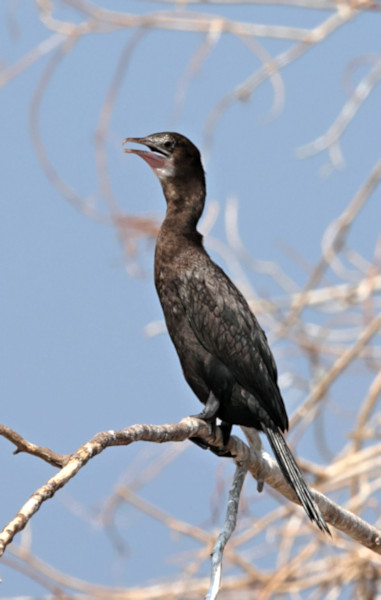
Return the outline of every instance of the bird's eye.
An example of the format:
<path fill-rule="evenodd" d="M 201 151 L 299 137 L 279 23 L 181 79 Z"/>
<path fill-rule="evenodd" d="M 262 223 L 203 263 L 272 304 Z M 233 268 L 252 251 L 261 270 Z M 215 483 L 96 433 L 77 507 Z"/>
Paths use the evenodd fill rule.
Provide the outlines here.
<path fill-rule="evenodd" d="M 165 148 L 170 149 L 173 147 L 173 142 L 172 142 L 168 140 L 169 141 L 164 142 L 164 144 L 163 144 Z"/>

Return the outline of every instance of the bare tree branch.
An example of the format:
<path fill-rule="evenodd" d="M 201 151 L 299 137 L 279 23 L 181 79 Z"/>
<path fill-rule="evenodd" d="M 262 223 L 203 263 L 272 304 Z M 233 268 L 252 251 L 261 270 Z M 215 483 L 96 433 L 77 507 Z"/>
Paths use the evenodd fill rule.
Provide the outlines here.
<path fill-rule="evenodd" d="M 343 107 L 338 117 L 325 134 L 321 136 L 312 142 L 303 146 L 298 149 L 298 156 L 301 158 L 306 158 L 325 150 L 330 150 L 336 145 L 346 129 L 354 118 L 357 112 L 376 86 L 381 77 L 381 59 L 379 59 L 370 71 L 362 80 L 358 85 L 350 98 Z M 341 166 L 341 164 L 336 164 L 331 153 L 332 164 L 336 167 Z"/>
<path fill-rule="evenodd" d="M 327 228 L 322 238 L 321 258 L 314 263 L 286 239 L 282 251 L 302 273 L 302 278 L 276 261 L 257 260 L 245 247 L 238 228 L 238 201 L 229 198 L 224 209 L 211 201 L 202 226 L 208 248 L 222 258 L 265 326 L 281 367 L 280 385 L 294 411 L 292 437 L 294 443 L 303 435 L 313 435 L 324 466 L 300 458 L 298 462 L 323 494 L 313 492 L 326 519 L 349 537 L 335 534 L 333 544 L 310 527 L 273 461 L 251 437 L 256 431 L 248 429 L 250 451 L 237 437 L 231 441 L 237 460 L 248 459 L 252 476 L 269 484 L 265 492 L 284 502 L 268 513 L 268 504 L 249 481 L 242 492 L 239 526 L 224 550 L 224 576 L 220 594 L 226 600 L 269 600 L 278 594 L 297 599 L 307 590 L 312 597 L 333 600 L 349 587 L 354 598 L 376 598 L 381 572 L 379 534 L 381 481 L 380 414 L 381 330 L 379 324 L 381 305 L 381 237 L 365 252 L 354 236 L 374 207 L 381 170 L 380 160 L 369 154 L 369 164 L 375 163 L 364 184 Z M 0 87 L 11 86 L 26 75 L 36 82 L 30 92 L 30 127 L 35 153 L 43 172 L 59 195 L 84 216 L 113 228 L 122 247 L 128 274 L 140 275 L 141 239 L 153 240 L 159 228 L 156 218 L 134 214 L 119 201 L 108 150 L 119 152 L 120 136 L 112 130 L 123 92 L 129 88 L 130 63 L 143 57 L 139 41 L 153 37 L 152 32 L 179 32 L 197 42 L 178 79 L 169 118 L 188 117 L 186 102 L 196 86 L 195 75 L 207 70 L 228 42 L 249 48 L 254 63 L 238 82 L 229 76 L 234 65 L 227 60 L 215 81 L 222 84 L 211 110 L 205 101 L 204 142 L 208 152 L 221 117 L 235 104 L 255 100 L 254 92 L 267 82 L 272 86 L 273 106 L 271 117 L 280 115 L 290 82 L 283 70 L 300 60 L 301 67 L 322 69 L 313 73 L 321 82 L 327 65 L 313 62 L 311 51 L 344 30 L 355 57 L 345 59 L 337 78 L 343 77 L 347 97 L 330 127 L 301 149 L 310 155 L 327 150 L 330 162 L 324 172 L 344 165 L 346 130 L 354 131 L 362 110 L 375 123 L 374 103 L 366 101 L 380 91 L 380 54 L 365 54 L 355 35 L 367 19 L 376 19 L 381 6 L 377 0 L 191 0 L 185 3 L 160 0 L 155 11 L 142 3 L 136 11 L 112 10 L 107 2 L 84 0 L 35 0 L 35 13 L 41 35 L 29 42 L 19 0 L 8 0 L 4 9 L 7 32 L 13 45 L 8 56 L 1 54 Z M 186 419 L 179 424 L 159 426 L 137 425 L 118 432 L 101 432 L 73 453 L 61 454 L 29 442 L 6 426 L 0 426 L 0 434 L 15 445 L 15 453 L 26 452 L 60 470 L 34 493 L 0 535 L 5 564 L 34 580 L 52 596 L 82 600 L 193 600 L 204 596 L 210 582 L 203 575 L 216 536 L 213 519 L 220 516 L 222 499 L 231 484 L 231 461 L 219 461 L 209 527 L 183 520 L 147 500 L 142 490 L 188 445 L 179 443 L 167 459 L 155 448 L 155 458 L 147 460 L 147 448 L 130 462 L 122 481 L 116 482 L 100 510 L 83 505 L 66 490 L 61 496 L 65 508 L 94 527 L 103 527 L 122 561 L 127 546 L 117 510 L 138 511 L 166 527 L 172 534 L 189 537 L 197 548 L 188 554 L 176 553 L 176 562 L 182 562 L 181 575 L 171 581 L 125 589 L 97 585 L 62 573 L 32 553 L 32 528 L 23 529 L 41 505 L 74 477 L 87 462 L 108 447 L 143 440 L 159 442 L 181 440 L 195 434 L 209 438 L 201 422 Z M 95 141 L 94 180 L 90 193 L 80 193 L 61 169 L 45 135 L 45 110 L 54 81 L 65 70 L 65 57 L 80 57 L 88 37 L 126 36 L 117 58 L 109 64 L 99 115 L 90 134 Z M 332 431 L 336 419 L 346 419 L 344 444 L 332 448 Z M 219 213 L 225 218 L 226 241 L 216 237 L 213 230 Z M 147 327 L 151 336 L 166 330 L 162 321 Z M 264 557 L 275 566 L 265 571 L 257 566 Z M 258 22 L 258 7 L 266 9 L 266 22 Z M 375 521 L 376 528 L 355 517 L 354 513 Z M 8 543 L 22 530 L 20 546 Z M 231 10 L 240 4 L 245 8 L 240 12 Z M 360 143 L 356 152 L 368 150 Z M 283 11 L 271 11 L 278 4 Z"/>
<path fill-rule="evenodd" d="M 212 565 L 211 580 L 209 590 L 204 600 L 216 600 L 220 588 L 223 554 L 225 547 L 231 536 L 236 526 L 240 495 L 247 471 L 246 465 L 237 465 L 229 495 L 225 523 L 223 529 L 219 535 L 212 553 Z"/>
<path fill-rule="evenodd" d="M 177 424 L 161 425 L 134 425 L 126 429 L 99 433 L 83 445 L 74 453 L 63 459 L 64 465 L 59 472 L 33 493 L 11 522 L 6 525 L 0 535 L 0 556 L 17 533 L 21 531 L 45 501 L 49 499 L 84 467 L 88 461 L 109 447 L 126 445 L 138 441 L 149 441 L 159 443 L 171 441 L 183 441 L 191 437 L 201 437 L 208 442 L 223 448 L 222 437 L 218 430 L 216 440 L 209 435 L 207 424 L 193 417 L 187 417 Z M 297 502 L 296 495 L 284 479 L 276 462 L 263 450 L 250 449 L 238 438 L 232 435 L 227 447 L 236 462 L 247 464 L 250 472 L 255 478 L 265 482 L 293 502 Z M 313 491 L 313 495 L 327 521 L 363 545 L 381 555 L 381 532 L 346 510 L 342 508 L 317 491 Z M 52 464 L 51 453 L 38 447 L 25 442 L 24 447 L 28 449 L 28 453 L 34 454 Z M 18 449 L 22 451 L 20 436 L 8 428 L 0 430 L 2 434 L 17 445 Z"/>

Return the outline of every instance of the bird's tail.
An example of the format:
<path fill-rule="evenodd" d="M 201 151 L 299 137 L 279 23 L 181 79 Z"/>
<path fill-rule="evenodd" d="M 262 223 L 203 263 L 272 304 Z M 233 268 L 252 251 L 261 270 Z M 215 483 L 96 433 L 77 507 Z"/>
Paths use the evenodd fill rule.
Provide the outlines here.
<path fill-rule="evenodd" d="M 313 498 L 311 493 L 295 460 L 282 434 L 279 430 L 274 431 L 262 423 L 263 430 L 267 436 L 280 468 L 286 480 L 294 490 L 305 511 L 310 519 L 317 524 L 320 529 L 330 534 L 329 529 L 321 513 L 319 508 Z"/>

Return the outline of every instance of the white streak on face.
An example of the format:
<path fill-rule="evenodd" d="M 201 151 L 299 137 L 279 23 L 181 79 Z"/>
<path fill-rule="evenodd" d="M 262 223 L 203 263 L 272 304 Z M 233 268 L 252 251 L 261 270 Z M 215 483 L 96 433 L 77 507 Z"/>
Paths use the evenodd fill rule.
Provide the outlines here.
<path fill-rule="evenodd" d="M 175 175 L 175 167 L 173 163 L 173 157 L 169 157 L 165 159 L 163 166 L 159 167 L 153 169 L 155 173 L 160 180 L 165 179 L 169 177 L 171 177 Z"/>

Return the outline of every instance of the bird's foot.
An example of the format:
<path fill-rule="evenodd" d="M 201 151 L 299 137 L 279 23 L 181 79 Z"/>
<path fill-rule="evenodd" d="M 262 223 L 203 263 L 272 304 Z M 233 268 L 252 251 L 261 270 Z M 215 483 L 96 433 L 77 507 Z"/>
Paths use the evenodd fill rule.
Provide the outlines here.
<path fill-rule="evenodd" d="M 199 419 L 203 421 L 207 424 L 208 428 L 208 434 L 211 436 L 215 437 L 216 429 L 216 420 L 214 416 L 212 418 L 208 417 L 206 417 L 204 413 L 206 411 L 202 411 L 202 412 L 198 414 L 192 415 L 190 416 Z"/>
<path fill-rule="evenodd" d="M 201 419 L 208 423 L 215 423 L 218 411 L 220 407 L 220 403 L 218 399 L 214 396 L 213 392 L 210 392 L 208 398 L 202 411 L 202 412 L 194 416 Z"/>
<path fill-rule="evenodd" d="M 207 423 L 210 436 L 215 438 L 216 434 L 216 419 L 220 406 L 219 400 L 214 395 L 211 391 L 204 408 L 202 412 L 193 416 L 202 420 Z M 199 438 L 195 437 L 189 439 L 204 449 L 209 449 L 218 456 L 231 457 L 232 456 L 229 450 L 215 446 Z M 222 422 L 220 428 L 222 435 L 224 447 L 226 446 L 229 440 L 232 425 Z"/>
<path fill-rule="evenodd" d="M 228 449 L 223 448 L 213 445 L 201 438 L 197 437 L 190 438 L 190 440 L 200 447 L 206 450 L 208 449 L 212 452 L 218 456 L 223 457 L 231 457 L 233 456 Z M 230 436 L 232 425 L 222 422 L 218 429 L 220 429 L 224 446 L 227 446 Z M 196 418 L 203 420 L 207 423 L 208 427 L 208 431 L 209 435 L 215 438 L 216 436 L 216 431 L 217 427 L 215 419 L 212 421 L 207 421 L 203 418 L 202 413 L 197 415 L 192 415 Z"/>
<path fill-rule="evenodd" d="M 198 437 L 192 437 L 188 439 L 194 443 L 198 446 L 205 450 L 209 450 L 216 455 L 220 457 L 227 457 L 232 458 L 233 456 L 229 450 L 215 446 L 207 442 L 203 439 Z"/>

